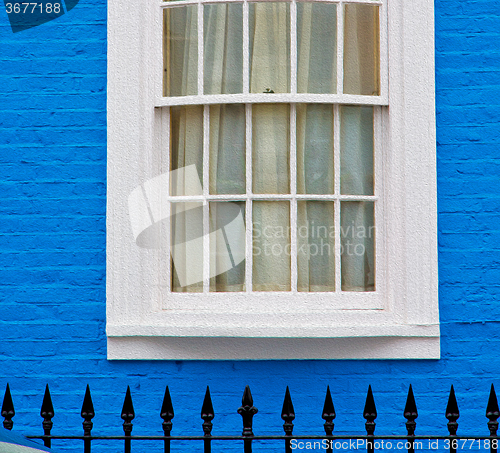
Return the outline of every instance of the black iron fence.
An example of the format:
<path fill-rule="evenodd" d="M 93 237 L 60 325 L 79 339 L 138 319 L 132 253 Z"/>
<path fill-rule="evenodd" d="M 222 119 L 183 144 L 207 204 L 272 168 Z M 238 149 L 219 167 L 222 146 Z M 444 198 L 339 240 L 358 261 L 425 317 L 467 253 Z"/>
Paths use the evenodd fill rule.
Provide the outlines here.
<path fill-rule="evenodd" d="M 252 429 L 253 416 L 259 412 L 254 405 L 249 385 L 244 389 L 242 404 L 236 411 L 242 416 L 243 426 L 243 434 L 236 436 L 212 436 L 214 413 L 209 388 L 207 388 L 201 411 L 203 435 L 185 436 L 171 436 L 174 412 L 168 386 L 166 388 L 160 414 L 164 436 L 132 436 L 133 422 L 135 415 L 130 389 L 127 389 L 121 413 L 124 435 L 116 436 L 92 436 L 93 420 L 95 414 L 90 390 L 87 384 L 81 412 L 83 420 L 83 435 L 61 436 L 52 434 L 54 411 L 49 389 L 47 384 L 40 412 L 44 434 L 27 436 L 33 439 L 42 439 L 46 447 L 50 447 L 53 439 L 83 441 L 83 453 L 91 453 L 93 440 L 110 440 L 122 443 L 124 453 L 132 453 L 132 441 L 150 440 L 162 442 L 164 453 L 171 453 L 171 446 L 177 441 L 202 442 L 204 453 L 212 453 L 212 441 L 240 441 L 244 453 L 252 453 L 252 443 L 261 440 L 269 440 L 277 443 L 275 451 L 284 451 L 290 453 L 295 450 L 322 450 L 328 453 L 338 450 L 356 451 L 365 450 L 369 453 L 373 453 L 377 450 L 397 450 L 411 453 L 424 449 L 424 440 L 430 450 L 448 451 L 452 453 L 460 451 L 481 450 L 496 453 L 499 441 L 497 434 L 500 412 L 494 387 L 492 384 L 486 410 L 488 435 L 457 436 L 459 414 L 459 410 L 453 386 L 451 386 L 445 416 L 448 420 L 447 427 L 449 433 L 445 435 L 415 435 L 418 414 L 413 391 L 410 385 L 404 410 L 406 433 L 401 435 L 381 436 L 375 435 L 377 412 L 371 386 L 369 386 L 363 413 L 365 420 L 366 435 L 334 435 L 334 421 L 336 414 L 329 387 L 327 389 L 322 415 L 325 435 L 293 436 L 295 413 L 289 388 L 286 389 L 281 415 L 283 422 L 284 435 L 255 435 Z M 7 383 L 0 415 L 4 418 L 3 425 L 6 429 L 12 430 L 15 411 L 9 386 Z M 440 449 L 437 443 L 431 443 L 443 441 Z M 142 451 L 138 446 L 137 451 Z"/>

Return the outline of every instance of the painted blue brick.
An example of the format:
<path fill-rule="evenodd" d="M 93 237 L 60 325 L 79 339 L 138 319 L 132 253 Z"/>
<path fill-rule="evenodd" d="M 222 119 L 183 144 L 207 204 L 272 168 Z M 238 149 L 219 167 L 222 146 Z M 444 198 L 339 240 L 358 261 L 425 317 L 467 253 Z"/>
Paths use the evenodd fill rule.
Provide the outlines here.
<path fill-rule="evenodd" d="M 0 390 L 9 380 L 16 406 L 16 430 L 40 430 L 39 408 L 45 383 L 50 383 L 56 410 L 55 432 L 81 431 L 79 412 L 86 383 L 91 383 L 96 411 L 95 430 L 103 434 L 119 434 L 121 402 L 127 385 L 131 385 L 137 416 L 134 433 L 161 434 L 159 412 L 165 384 L 169 383 L 175 408 L 174 433 L 200 433 L 200 405 L 205 386 L 210 384 L 217 416 L 214 422 L 217 433 L 233 434 L 241 430 L 241 418 L 236 413 L 244 386 L 250 383 L 259 412 L 255 419 L 256 433 L 281 433 L 280 410 L 285 386 L 290 385 L 297 415 L 295 432 L 322 432 L 321 411 L 326 385 L 330 384 L 338 415 L 335 428 L 340 432 L 363 432 L 362 408 L 368 383 L 373 386 L 379 410 L 377 433 L 402 433 L 402 413 L 407 385 L 413 384 L 419 409 L 419 434 L 433 430 L 446 433 L 444 413 L 449 387 L 454 382 L 461 410 L 461 432 L 486 433 L 484 410 L 491 381 L 500 389 L 498 348 L 500 344 L 500 217 L 500 162 L 498 117 L 500 112 L 500 44 L 499 33 L 500 8 L 492 0 L 436 0 L 436 89 L 438 182 L 440 305 L 443 359 L 436 361 L 400 361 L 110 362 L 106 361 L 105 314 L 106 104 L 106 4 L 104 0 L 82 1 L 71 13 L 43 26 L 13 35 L 4 17 L 0 18 L 0 98 L 0 335 Z M 71 443 L 58 442 L 63 452 L 79 452 Z M 218 452 L 240 451 L 220 443 Z M 260 452 L 276 452 L 275 446 L 261 445 Z M 117 451 L 102 444 L 102 453 Z M 184 444 L 177 451 L 194 451 Z"/>

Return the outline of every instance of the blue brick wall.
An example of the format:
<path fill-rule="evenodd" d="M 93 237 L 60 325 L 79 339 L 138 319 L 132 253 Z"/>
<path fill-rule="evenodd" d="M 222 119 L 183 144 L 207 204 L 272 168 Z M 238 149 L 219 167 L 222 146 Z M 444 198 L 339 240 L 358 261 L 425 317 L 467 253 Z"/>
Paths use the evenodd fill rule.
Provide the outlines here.
<path fill-rule="evenodd" d="M 15 430 L 40 432 L 39 410 L 45 384 L 50 383 L 56 413 L 54 433 L 68 433 L 81 429 L 79 413 L 86 384 L 91 385 L 96 413 L 95 434 L 119 434 L 122 399 L 127 385 L 131 386 L 137 415 L 134 434 L 161 434 L 159 411 L 165 385 L 169 384 L 175 407 L 174 433 L 200 432 L 200 407 L 206 384 L 210 384 L 216 415 L 214 433 L 234 434 L 241 429 L 241 417 L 236 413 L 245 384 L 250 384 L 259 413 L 255 418 L 256 433 L 281 433 L 280 410 L 286 384 L 290 386 L 295 407 L 297 433 L 322 433 L 321 412 L 326 385 L 330 384 L 337 412 L 336 430 L 363 433 L 362 409 L 368 383 L 373 387 L 379 412 L 377 433 L 404 433 L 402 413 L 408 386 L 412 382 L 419 407 L 418 432 L 446 432 L 444 413 L 449 387 L 454 382 L 461 411 L 460 431 L 487 434 L 484 414 L 490 382 L 500 387 L 500 218 L 500 7 L 492 0 L 436 0 L 436 95 L 438 160 L 440 309 L 442 333 L 442 359 L 438 361 L 398 361 L 108 362 L 106 358 L 105 315 L 106 80 L 106 5 L 104 0 L 82 0 L 70 13 L 39 27 L 13 34 L 4 11 L 0 12 L 0 389 L 10 382 L 16 409 Z M 78 451 L 72 444 L 56 442 L 64 452 Z M 176 451 L 200 451 L 182 445 Z M 224 443 L 219 451 L 236 451 Z M 264 445 L 257 451 L 277 451 Z M 146 446 L 139 451 L 161 451 Z M 100 451 L 117 451 L 104 445 Z"/>

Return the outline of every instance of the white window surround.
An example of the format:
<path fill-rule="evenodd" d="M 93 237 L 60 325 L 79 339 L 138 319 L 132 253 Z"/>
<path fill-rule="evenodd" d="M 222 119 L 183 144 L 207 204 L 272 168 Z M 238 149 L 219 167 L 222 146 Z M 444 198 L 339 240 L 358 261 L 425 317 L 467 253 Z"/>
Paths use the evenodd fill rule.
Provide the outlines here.
<path fill-rule="evenodd" d="M 161 251 L 147 250 L 148 266 L 138 259 L 130 225 L 127 200 L 130 193 L 147 180 L 169 171 L 160 155 L 164 115 L 159 107 L 166 104 L 161 96 L 161 46 L 162 22 L 158 3 L 144 0 L 133 9 L 115 0 L 108 1 L 108 200 L 107 223 L 107 330 L 109 359 L 259 359 L 405 358 L 435 359 L 440 357 L 438 299 L 434 74 L 434 8 L 432 0 L 417 2 L 387 0 L 388 91 L 382 83 L 383 111 L 383 150 L 376 157 L 377 172 L 382 176 L 380 196 L 383 203 L 384 219 L 378 219 L 377 259 L 384 274 L 378 273 L 376 293 L 343 293 L 333 301 L 332 293 L 314 293 L 299 307 L 290 293 L 265 293 L 257 296 L 266 299 L 266 310 L 257 309 L 245 293 L 195 295 L 191 304 L 184 299 L 174 299 L 175 309 L 165 311 L 161 288 L 161 275 L 165 275 Z M 348 95 L 306 95 L 308 102 L 349 103 Z M 300 95 L 264 95 L 261 102 L 300 102 Z M 225 103 L 227 96 L 202 96 L 202 103 Z M 352 95 L 351 103 L 367 103 L 365 95 L 361 101 Z M 181 103 L 201 103 L 198 96 Z M 217 310 L 202 309 L 217 304 Z"/>

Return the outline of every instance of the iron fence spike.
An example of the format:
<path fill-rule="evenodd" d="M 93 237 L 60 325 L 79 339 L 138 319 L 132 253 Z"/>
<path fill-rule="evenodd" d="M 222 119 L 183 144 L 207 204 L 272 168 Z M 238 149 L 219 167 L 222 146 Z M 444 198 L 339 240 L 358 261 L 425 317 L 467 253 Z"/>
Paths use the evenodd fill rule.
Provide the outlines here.
<path fill-rule="evenodd" d="M 282 409 L 281 418 L 286 421 L 290 420 L 290 421 L 295 419 L 295 416 L 293 404 L 288 385 L 286 388 L 285 396 Z"/>
<path fill-rule="evenodd" d="M 163 420 L 167 422 L 172 421 L 170 420 L 174 418 L 174 411 L 170 394 L 168 385 L 166 387 L 165 392 L 163 400 L 161 409 L 160 416 Z"/>
<path fill-rule="evenodd" d="M 414 395 L 411 384 L 410 384 L 406 402 L 404 410 L 404 417 L 409 421 L 414 421 L 417 417 L 418 419 L 418 413 L 415 400 Z"/>
<path fill-rule="evenodd" d="M 210 393 L 208 385 L 207 387 L 201 411 L 201 418 L 206 421 L 211 421 L 214 417 L 214 411 Z"/>
<path fill-rule="evenodd" d="M 7 382 L 6 389 L 4 395 L 1 411 L 1 415 L 5 420 L 3 421 L 3 425 L 5 429 L 11 430 L 13 426 L 12 418 L 14 417 L 15 413 L 13 402 L 10 390 L 9 384 Z"/>
<path fill-rule="evenodd" d="M 491 384 L 490 392 L 486 411 L 486 417 L 492 421 L 494 421 L 498 419 L 500 415 L 500 411 L 499 409 L 498 402 L 495 390 L 493 384 Z"/>
<path fill-rule="evenodd" d="M 135 418 L 135 414 L 131 395 L 130 387 L 128 385 L 127 388 L 126 394 L 123 405 L 121 414 L 121 418 L 126 422 L 129 422 Z"/>
<path fill-rule="evenodd" d="M 332 398 L 329 386 L 327 386 L 327 390 L 324 405 L 322 414 L 322 418 L 327 421 L 330 421 L 336 418 L 336 415 Z"/>
<path fill-rule="evenodd" d="M 90 390 L 88 383 L 87 385 L 83 402 L 81 412 L 81 417 L 89 421 L 95 416 L 94 408 Z"/>
<path fill-rule="evenodd" d="M 45 419 L 45 420 L 49 420 L 53 418 L 54 416 L 54 410 L 49 388 L 48 384 L 46 384 L 46 386 L 42 404 L 40 413 L 41 417 Z"/>
<path fill-rule="evenodd" d="M 456 435 L 458 427 L 457 419 L 459 418 L 459 411 L 454 389 L 452 384 L 451 387 L 445 414 L 446 418 L 450 421 L 447 424 L 448 432 L 449 430 L 450 435 Z"/>
<path fill-rule="evenodd" d="M 243 422 L 243 436 L 248 437 L 254 435 L 252 429 L 253 416 L 259 411 L 253 404 L 253 399 L 251 394 L 250 387 L 247 385 L 245 388 L 244 393 L 242 399 L 242 406 L 236 411 L 242 416 Z"/>

